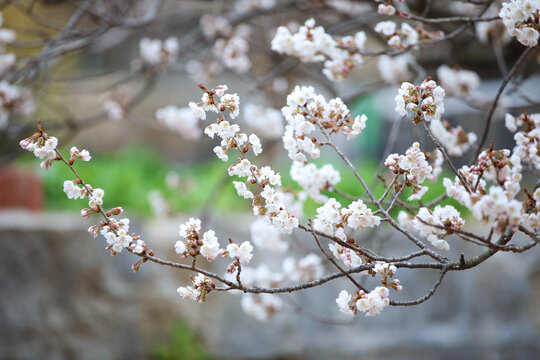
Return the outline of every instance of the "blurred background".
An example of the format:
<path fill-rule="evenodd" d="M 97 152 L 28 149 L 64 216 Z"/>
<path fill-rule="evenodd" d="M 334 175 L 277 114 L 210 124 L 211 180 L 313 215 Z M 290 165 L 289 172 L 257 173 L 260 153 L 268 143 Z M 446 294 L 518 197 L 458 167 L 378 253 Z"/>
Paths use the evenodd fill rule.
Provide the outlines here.
<path fill-rule="evenodd" d="M 94 223 L 78 216 L 85 200 L 67 200 L 61 186 L 70 177 L 69 169 L 55 164 L 47 173 L 39 168 L 39 160 L 19 148 L 18 141 L 33 134 L 40 118 L 46 132 L 59 138 L 61 152 L 67 153 L 72 145 L 90 150 L 92 162 L 76 164 L 81 177 L 94 186 L 104 188 L 106 207 L 123 206 L 132 228 L 163 258 L 178 259 L 174 251 L 179 226 L 190 217 L 200 217 L 206 229 L 214 229 L 220 239 L 250 240 L 251 204 L 237 196 L 227 174 L 228 164 L 217 160 L 212 150 L 217 142 L 201 134 L 207 123 L 196 122 L 191 132 L 158 118 L 156 110 L 170 105 L 181 108 L 202 97 L 197 82 L 211 88 L 224 83 L 241 98 L 240 127 L 260 135 L 264 151 L 256 162 L 279 171 L 286 187 L 301 188 L 290 179 L 290 162 L 280 140 L 283 123 L 279 110 L 286 105 L 286 96 L 295 85 L 311 85 L 328 99 L 341 96 L 354 114 L 367 114 L 367 128 L 354 142 L 336 141 L 380 195 L 384 189 L 377 181 L 381 160 L 394 151 L 403 154 L 414 140 L 430 151 L 434 148 L 422 130 L 394 113 L 394 99 L 399 83 L 386 82 L 376 56 L 370 56 L 341 83 L 332 82 L 322 75 L 320 63 L 306 63 L 271 51 L 270 42 L 278 26 L 285 25 L 294 31 L 311 16 L 332 35 L 343 36 L 362 30 L 367 33 L 367 49 L 385 50 L 386 40 L 372 30 L 377 22 L 389 19 L 377 13 L 374 1 L 248 1 L 210 1 L 152 0 L 128 1 L 9 0 L 1 2 L 2 28 L 16 31 L 16 40 L 2 45 L 3 52 L 14 54 L 18 60 L 1 73 L 1 80 L 33 95 L 19 98 L 33 111 L 17 111 L 14 105 L 0 131 L 0 358 L 5 359 L 252 359 L 340 358 L 361 359 L 536 359 L 540 358 L 540 266 L 537 249 L 523 254 L 501 253 L 475 269 L 448 275 L 435 296 L 423 305 L 407 308 L 388 308 L 374 319 L 358 315 L 352 323 L 339 313 L 334 300 L 347 283 L 339 280 L 312 290 L 284 296 L 285 308 L 265 323 L 243 313 L 239 296 L 213 292 L 203 305 L 181 299 L 175 290 L 190 283 L 189 274 L 146 263 L 137 274 L 132 272 L 133 255 L 124 252 L 111 258 L 102 238 L 93 239 L 85 230 Z M 437 68 L 443 64 L 476 72 L 482 80 L 474 97 L 447 96 L 445 117 L 452 125 L 480 135 L 497 88 L 525 47 L 509 39 L 496 23 L 488 30 L 467 26 L 459 37 L 411 51 L 406 80 L 418 84 L 427 76 L 437 79 Z M 540 87 L 538 54 L 531 55 L 499 103 L 489 135 L 497 148 L 513 148 L 513 135 L 504 128 L 504 113 L 538 112 Z M 497 13 L 501 2 L 433 1 L 405 1 L 411 11 L 431 17 Z M 405 253 L 413 249 L 389 228 L 361 234 L 366 245 L 383 253 Z M 150 65 L 141 53 L 141 38 L 164 40 L 171 36 L 178 38 L 178 55 Z M 398 272 L 404 291 L 397 296 L 409 300 L 423 295 L 438 276 L 431 271 Z M 352 173 L 332 154 L 324 151 L 315 164 L 332 163 L 341 173 L 340 189 L 356 197 L 363 194 Z M 317 249 L 311 238 L 296 233 L 291 238 L 291 252 L 298 256 Z M 448 257 L 480 252 L 475 245 L 455 241 Z M 253 259 L 281 269 L 281 259 L 258 251 Z M 475 222 L 467 209 L 460 208 L 471 229 L 486 233 L 485 225 Z M 430 186 L 426 202 L 443 194 L 442 180 Z M 314 217 L 318 204 L 308 199 L 304 207 L 305 219 Z M 468 162 L 477 148 L 473 147 L 461 157 L 452 158 L 458 167 Z M 219 260 L 207 267 L 218 274 L 224 271 L 227 260 Z M 432 28 L 450 33 L 462 25 L 449 23 Z M 539 175 L 527 174 L 523 183 L 533 185 Z"/>

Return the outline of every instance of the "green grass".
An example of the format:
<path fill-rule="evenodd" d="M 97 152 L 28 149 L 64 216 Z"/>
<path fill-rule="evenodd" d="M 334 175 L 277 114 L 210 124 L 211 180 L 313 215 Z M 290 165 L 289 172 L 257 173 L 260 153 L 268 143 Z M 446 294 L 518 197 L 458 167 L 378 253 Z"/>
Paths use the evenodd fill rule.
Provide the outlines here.
<path fill-rule="evenodd" d="M 191 165 L 171 166 L 155 152 L 147 149 L 127 148 L 112 154 L 95 154 L 90 163 L 77 161 L 74 166 L 83 179 L 94 187 L 104 188 L 105 194 L 105 208 L 121 206 L 129 213 L 147 217 L 152 214 L 148 199 L 148 193 L 154 190 L 161 191 L 171 206 L 179 212 L 194 214 L 203 207 L 205 203 L 211 202 L 213 210 L 227 212 L 251 211 L 250 201 L 240 198 L 236 193 L 226 173 L 228 164 L 216 159 Z M 86 200 L 68 200 L 63 191 L 63 181 L 75 178 L 70 170 L 62 164 L 56 162 L 48 172 L 38 170 L 43 176 L 46 209 L 58 211 L 70 210 L 79 212 L 82 207 L 88 206 Z M 329 162 L 341 172 L 341 182 L 336 186 L 341 190 L 356 197 L 365 197 L 365 193 L 351 170 L 342 163 L 325 158 L 314 161 L 319 167 L 323 164 Z M 169 171 L 176 171 L 183 182 L 191 184 L 188 190 L 182 192 L 169 189 L 164 182 Z M 378 166 L 373 161 L 364 160 L 357 164 L 357 170 L 369 185 Z M 278 167 L 285 188 L 300 190 L 300 186 L 292 181 L 289 174 L 289 163 L 285 162 L 282 166 Z M 445 191 L 441 182 L 429 185 L 430 189 L 424 197 L 425 202 L 432 200 Z M 305 205 L 305 216 L 312 217 L 316 215 L 318 204 L 309 199 Z M 25 166 L 38 168 L 39 161 L 28 154 L 18 161 Z M 375 196 L 380 197 L 385 190 L 378 181 L 378 185 L 372 190 Z M 344 207 L 351 202 L 338 195 L 326 194 L 335 197 Z M 449 199 L 443 203 L 457 204 Z M 407 199 L 407 189 L 401 198 Z M 67 154 L 68 150 L 63 148 L 62 153 Z"/>
<path fill-rule="evenodd" d="M 92 160 L 88 163 L 77 161 L 74 166 L 84 180 L 93 186 L 102 188 L 105 192 L 105 207 L 123 206 L 125 210 L 144 216 L 152 214 L 147 196 L 149 192 L 156 189 L 161 191 L 168 200 L 178 211 L 187 212 L 200 208 L 210 195 L 209 191 L 220 181 L 228 165 L 218 160 L 193 165 L 177 166 L 170 166 L 156 153 L 151 150 L 127 148 L 113 154 L 94 154 Z M 40 171 L 43 176 L 46 210 L 79 210 L 86 205 L 86 200 L 68 200 L 63 191 L 63 181 L 75 178 L 69 169 L 61 163 L 54 163 L 51 169 L 46 172 Z M 242 207 L 243 200 L 239 199 L 232 185 L 225 187 L 217 199 L 217 208 L 223 208 L 232 202 L 236 208 Z M 183 181 L 188 181 L 193 185 L 189 192 L 179 192 L 168 188 L 165 183 L 166 176 L 171 171 L 176 171 Z M 39 161 L 32 159 L 30 154 L 19 161 L 27 166 L 39 167 Z M 62 149 L 63 154 L 69 153 L 68 149 Z M 249 204 L 245 204 L 245 208 L 249 209 Z"/>
<path fill-rule="evenodd" d="M 180 322 L 176 322 L 171 325 L 170 336 L 168 341 L 154 346 L 151 351 L 152 358 L 159 360 L 205 360 L 211 358 L 210 354 L 198 340 L 188 326 Z"/>

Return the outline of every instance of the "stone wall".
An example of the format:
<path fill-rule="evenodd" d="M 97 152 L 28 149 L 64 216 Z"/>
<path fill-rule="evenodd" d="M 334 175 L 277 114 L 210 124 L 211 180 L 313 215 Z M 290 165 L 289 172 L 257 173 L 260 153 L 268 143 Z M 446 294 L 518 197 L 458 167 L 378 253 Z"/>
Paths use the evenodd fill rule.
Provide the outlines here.
<path fill-rule="evenodd" d="M 105 250 L 103 239 L 92 239 L 86 232 L 89 223 L 71 214 L 45 214 L 21 212 L 2 212 L 0 218 L 0 359 L 124 359 L 147 358 L 152 345 L 167 339 L 170 320 L 175 319 L 187 322 L 217 358 L 405 359 L 540 359 L 540 265 L 537 248 L 526 254 L 498 254 L 480 267 L 466 272 L 449 274 L 434 297 L 424 305 L 408 308 L 388 308 L 376 318 L 359 317 L 353 326 L 336 326 L 318 322 L 291 312 L 277 315 L 271 322 L 263 323 L 243 315 L 238 297 L 220 293 L 211 294 L 207 303 L 200 305 L 180 299 L 175 291 L 177 287 L 188 283 L 187 274 L 146 263 L 136 275 L 131 271 L 132 255 L 124 252 L 112 259 Z M 343 320 L 333 301 L 341 288 L 353 289 L 343 281 L 295 295 L 294 302 L 303 303 L 313 313 Z M 166 222 L 145 221 L 137 229 L 162 257 L 174 257 L 172 247 L 177 238 L 178 226 L 185 218 Z M 405 288 L 402 298 L 421 296 L 430 286 L 436 275 L 430 272 L 409 272 L 402 270 L 398 276 Z M 215 220 L 212 225 L 223 240 L 225 233 L 239 238 L 246 235 L 229 225 L 243 223 L 247 220 L 238 216 L 233 222 L 229 219 Z"/>

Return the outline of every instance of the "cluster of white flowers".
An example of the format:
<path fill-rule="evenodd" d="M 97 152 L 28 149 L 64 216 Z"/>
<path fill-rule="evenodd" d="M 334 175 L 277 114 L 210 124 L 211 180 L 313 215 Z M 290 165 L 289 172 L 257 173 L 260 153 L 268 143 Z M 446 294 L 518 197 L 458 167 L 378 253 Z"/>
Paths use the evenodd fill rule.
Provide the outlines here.
<path fill-rule="evenodd" d="M 436 182 L 439 176 L 442 172 L 442 167 L 444 162 L 444 158 L 442 153 L 440 150 L 436 149 L 431 153 L 431 156 L 430 158 L 433 162 L 432 169 L 433 169 L 431 174 L 428 179 L 431 182 Z"/>
<path fill-rule="evenodd" d="M 465 99 L 470 99 L 474 94 L 480 84 L 480 78 L 476 72 L 468 70 L 457 69 L 453 69 L 446 65 L 442 65 L 437 70 L 437 75 L 440 83 L 448 95 L 453 95 Z"/>
<path fill-rule="evenodd" d="M 324 202 L 329 198 L 320 192 L 323 190 L 331 190 L 341 180 L 340 173 L 330 164 L 325 164 L 318 170 L 316 165 L 312 163 L 305 164 L 297 161 L 293 161 L 290 172 L 292 180 L 296 181 L 313 200 L 320 203 Z"/>
<path fill-rule="evenodd" d="M 378 14 L 391 16 L 395 14 L 396 10 L 394 7 L 394 6 L 387 4 L 379 4 L 377 10 Z"/>
<path fill-rule="evenodd" d="M 19 87 L 19 86 L 9 84 L 5 79 L 0 82 L 0 130 L 4 129 L 7 126 L 10 114 L 29 115 L 35 111 L 35 103 L 29 89 Z"/>
<path fill-rule="evenodd" d="M 303 62 L 324 62 L 323 74 L 329 79 L 333 81 L 340 81 L 347 77 L 354 67 L 363 63 L 362 56 L 353 50 L 364 48 L 366 37 L 364 32 L 359 32 L 352 36 L 346 36 L 336 41 L 331 35 L 327 34 L 322 26 L 315 26 L 315 21 L 313 18 L 306 21 L 304 25 L 300 27 L 296 33 L 292 34 L 287 27 L 283 26 L 278 27 L 276 34 L 271 43 L 272 50 L 285 54 L 297 57 Z M 351 51 L 343 49 L 350 47 Z"/>
<path fill-rule="evenodd" d="M 219 242 L 213 230 L 208 230 L 201 236 L 200 232 L 201 228 L 201 219 L 191 218 L 184 224 L 180 225 L 179 235 L 186 240 L 184 241 L 180 240 L 175 243 L 175 252 L 183 258 L 189 256 L 195 257 L 196 255 L 200 254 L 210 262 L 215 260 L 219 256 L 225 256 L 226 254 L 225 250 L 220 248 Z"/>
<path fill-rule="evenodd" d="M 281 138 L 284 130 L 283 118 L 279 110 L 269 107 L 265 107 L 252 104 L 247 104 L 244 108 L 244 120 L 248 125 L 261 134 L 264 138 L 273 139 Z"/>
<path fill-rule="evenodd" d="M 454 128 L 445 120 L 431 120 L 429 127 L 433 135 L 445 149 L 449 155 L 457 156 L 461 156 L 470 149 L 472 145 L 476 142 L 477 138 L 476 134 L 472 132 L 466 133 L 460 125 Z"/>
<path fill-rule="evenodd" d="M 116 87 L 110 91 L 102 95 L 100 99 L 102 103 L 103 110 L 109 119 L 114 120 L 121 120 L 125 118 L 127 111 L 129 102 L 128 89 L 125 85 L 116 86 Z"/>
<path fill-rule="evenodd" d="M 287 106 L 283 107 L 281 111 L 285 118 L 287 123 L 283 138 L 284 146 L 292 160 L 300 162 L 307 162 L 306 153 L 312 158 L 318 158 L 320 155 L 319 145 L 316 140 L 311 134 L 319 127 L 322 131 L 326 131 L 330 134 L 335 132 L 346 135 L 348 140 L 353 139 L 363 131 L 366 126 L 367 117 L 365 115 L 357 116 L 353 119 L 350 111 L 340 98 L 331 99 L 328 103 L 322 95 L 315 94 L 313 87 L 309 86 L 296 86 L 292 93 L 287 96 Z"/>
<path fill-rule="evenodd" d="M 350 16 L 357 16 L 365 14 L 372 10 L 372 5 L 369 3 L 360 2 L 348 0 L 325 0 L 325 5 L 329 6 L 337 11 Z"/>
<path fill-rule="evenodd" d="M 166 219 L 172 212 L 168 202 L 163 193 L 159 190 L 153 190 L 148 193 L 147 198 L 149 204 L 152 210 L 152 211 L 156 218 L 161 218 Z"/>
<path fill-rule="evenodd" d="M 272 252 L 279 253 L 283 253 L 288 250 L 289 244 L 282 237 L 280 231 L 274 227 L 269 225 L 266 220 L 262 218 L 257 218 L 250 226 L 251 240 L 258 248 Z"/>
<path fill-rule="evenodd" d="M 521 189 L 520 182 L 522 179 L 522 170 L 521 159 L 516 153 L 512 154 L 509 150 L 505 149 L 499 151 L 487 150 L 482 152 L 478 158 L 477 164 L 471 167 L 474 172 L 483 173 L 484 178 L 504 187 L 512 196 L 516 196 Z"/>
<path fill-rule="evenodd" d="M 275 6 L 277 0 L 236 0 L 234 6 L 235 10 L 241 13 L 252 11 L 259 10 L 269 9 Z"/>
<path fill-rule="evenodd" d="M 189 139 L 197 139 L 201 137 L 202 132 L 198 125 L 199 122 L 197 117 L 193 113 L 190 108 L 186 107 L 179 108 L 174 106 L 167 106 L 156 110 L 156 118 L 169 129 L 183 137 Z"/>
<path fill-rule="evenodd" d="M 329 248 L 332 253 L 334 257 L 340 260 L 344 263 L 347 268 L 354 268 L 362 265 L 363 261 L 357 252 L 351 249 L 335 243 L 330 243 Z"/>
<path fill-rule="evenodd" d="M 378 60 L 377 65 L 378 70 L 381 77 L 386 83 L 393 84 L 399 84 L 405 81 L 407 81 L 411 78 L 411 74 L 409 70 L 409 64 L 414 60 L 410 54 L 401 54 L 403 55 L 393 56 L 383 55 L 379 56 Z"/>
<path fill-rule="evenodd" d="M 19 144 L 23 149 L 28 151 L 33 152 L 34 156 L 40 159 L 45 159 L 40 165 L 41 168 L 48 170 L 52 164 L 52 161 L 57 157 L 56 150 L 58 143 L 57 137 L 49 137 L 41 136 L 41 134 L 35 134 L 28 138 L 21 140 Z"/>
<path fill-rule="evenodd" d="M 290 280 L 294 282 L 304 282 L 313 281 L 321 277 L 324 273 L 324 269 L 321 258 L 317 254 L 310 253 L 298 261 L 291 257 L 284 259 L 283 264 L 283 271 L 286 277 Z"/>
<path fill-rule="evenodd" d="M 520 223 L 521 219 L 522 203 L 514 198 L 514 197 L 510 192 L 499 186 L 490 186 L 489 193 L 483 196 L 473 205 L 472 210 L 473 215 L 478 219 L 481 219 L 485 221 L 494 220 L 493 229 L 499 233 L 503 233 L 507 226 L 509 226 L 514 230 L 516 230 Z"/>
<path fill-rule="evenodd" d="M 1 12 L 0 15 L 0 77 L 5 73 L 12 68 L 16 61 L 16 55 L 12 53 L 5 53 L 5 46 L 14 42 L 16 38 L 16 34 L 14 30 L 8 29 L 2 27 L 3 23 L 3 17 Z M 0 129 L 2 128 L 0 125 Z"/>
<path fill-rule="evenodd" d="M 354 201 L 346 208 L 341 208 L 341 204 L 333 198 L 330 198 L 325 204 L 317 209 L 317 217 L 313 223 L 314 229 L 330 236 L 334 235 L 344 241 L 348 240 L 344 228 L 345 225 L 353 229 L 363 229 L 367 227 L 375 227 L 380 225 L 380 217 L 374 215 L 370 209 L 360 200 Z"/>
<path fill-rule="evenodd" d="M 216 122 L 208 126 L 204 132 L 212 138 L 217 134 L 222 138 L 221 146 L 214 147 L 214 151 L 221 160 L 228 161 L 227 151 L 231 149 L 238 149 L 242 157 L 229 167 L 228 172 L 230 176 L 238 176 L 242 178 L 246 178 L 245 183 L 239 182 L 233 182 L 239 195 L 245 198 L 253 198 L 253 210 L 255 215 L 264 215 L 270 224 L 278 228 L 284 233 L 290 234 L 298 225 L 298 218 L 286 210 L 286 197 L 284 193 L 273 186 L 281 186 L 281 179 L 280 175 L 267 166 L 259 168 L 248 160 L 244 155 L 251 149 L 255 156 L 262 152 L 262 147 L 259 139 L 255 134 L 247 135 L 239 132 L 241 128 L 236 124 L 232 124 L 219 117 Z M 206 111 L 223 112 L 228 109 L 232 119 L 239 115 L 239 97 L 235 94 L 224 94 L 229 89 L 223 84 L 212 90 L 207 89 L 202 85 L 198 85 L 204 92 L 201 103 L 197 104 L 192 102 L 189 105 L 195 115 L 202 119 L 206 118 Z M 256 195 L 248 189 L 248 184 L 257 184 L 260 192 Z M 220 96 L 220 102 L 215 100 L 214 95 Z"/>
<path fill-rule="evenodd" d="M 229 21 L 225 17 L 221 16 L 215 16 L 211 14 L 203 14 L 200 19 L 200 28 L 202 31 L 205 38 L 209 40 L 213 39 L 220 36 L 228 36 L 232 33 L 233 29 Z"/>
<path fill-rule="evenodd" d="M 113 254 L 121 252 L 123 248 L 127 248 L 131 246 L 133 241 L 133 237 L 129 233 L 129 219 L 125 218 L 117 221 L 113 219 L 110 220 L 112 227 L 108 225 L 103 226 L 100 233 L 104 236 L 110 248 L 113 252 Z"/>
<path fill-rule="evenodd" d="M 245 241 L 240 245 L 233 243 L 227 245 L 227 252 L 230 258 L 237 258 L 240 263 L 247 265 L 253 256 L 252 251 L 253 251 L 253 247 L 249 241 Z"/>
<path fill-rule="evenodd" d="M 240 107 L 240 100 L 237 94 L 226 94 L 228 89 L 227 85 L 218 85 L 215 89 L 211 90 L 206 89 L 204 86 L 200 85 L 204 92 L 201 101 L 201 103 L 189 102 L 189 106 L 194 115 L 202 120 L 206 120 L 206 112 L 209 111 L 217 113 L 224 113 L 227 109 L 229 112 L 229 116 L 233 119 L 239 115 Z M 217 132 L 216 128 L 206 129 L 212 133 L 209 136 L 213 138 L 213 134 Z M 219 102 L 215 99 L 214 95 L 220 98 Z"/>
<path fill-rule="evenodd" d="M 140 56 L 143 63 L 153 67 L 158 66 L 165 66 L 176 60 L 179 50 L 179 44 L 177 38 L 173 37 L 169 37 L 164 41 L 157 39 L 142 38 L 139 43 Z"/>
<path fill-rule="evenodd" d="M 402 23 L 400 29 L 397 28 L 397 24 L 392 21 L 384 21 L 379 23 L 374 27 L 375 32 L 379 33 L 385 36 L 387 40 L 387 44 L 391 47 L 399 49 L 404 49 L 417 44 L 419 39 L 419 34 L 416 29 L 412 27 L 407 23 Z"/>
<path fill-rule="evenodd" d="M 258 198 L 254 198 L 253 205 L 253 210 L 256 215 L 265 215 L 271 224 L 277 228 L 283 233 L 287 234 L 291 234 L 294 228 L 298 227 L 299 221 L 297 217 L 293 215 L 287 206 L 286 203 L 288 199 L 282 191 L 274 189 L 270 185 L 266 185 Z M 264 200 L 264 208 L 260 203 L 263 198 Z"/>
<path fill-rule="evenodd" d="M 419 87 L 407 82 L 402 83 L 395 100 L 396 105 L 395 109 L 401 116 L 405 116 L 409 110 L 414 113 L 413 122 L 417 124 L 423 121 L 439 120 L 444 110 L 444 99 L 445 93 L 444 89 L 428 77 Z"/>
<path fill-rule="evenodd" d="M 261 321 L 268 321 L 282 308 L 283 302 L 279 296 L 271 294 L 253 294 L 247 293 L 242 295 L 241 305 L 244 312 L 249 315 Z M 270 270 L 267 265 L 263 264 L 255 268 L 247 266 L 243 266 L 240 275 L 240 280 L 243 286 L 276 287 L 281 285 L 284 279 L 284 274 Z M 226 280 L 237 283 L 237 268 L 234 266 L 230 266 L 224 276 Z M 236 294 L 241 293 L 235 291 Z"/>
<path fill-rule="evenodd" d="M 507 29 L 511 34 L 517 38 L 519 42 L 526 46 L 533 47 L 537 45 L 539 36 L 540 2 L 537 0 L 513 0 L 503 3 L 499 15 Z"/>
<path fill-rule="evenodd" d="M 380 314 L 385 307 L 389 305 L 389 297 L 388 299 L 389 291 L 387 287 L 379 286 L 367 294 L 362 290 L 353 298 L 346 290 L 342 290 L 336 300 L 339 310 L 343 313 L 350 316 L 354 315 L 359 311 L 364 312 L 368 316 L 374 316 Z"/>
<path fill-rule="evenodd" d="M 76 159 L 81 159 L 82 161 L 86 161 L 86 162 L 91 160 L 91 156 L 88 150 L 84 149 L 81 151 L 76 147 L 72 147 L 70 150 L 70 161 L 73 162 L 75 158 Z"/>
<path fill-rule="evenodd" d="M 503 45 L 508 44 L 512 40 L 512 36 L 507 30 L 505 26 L 502 22 L 498 21 L 480 21 L 475 23 L 475 29 L 476 35 L 480 42 L 487 43 L 491 38 L 492 40 Z M 494 17 L 498 16 L 500 9 L 499 10 L 500 4 L 494 2 L 490 6 L 487 11 L 483 12 L 485 17 Z M 461 14 L 467 15 L 471 14 L 473 10 L 469 10 Z M 452 4 L 458 4 L 457 2 L 455 3 Z"/>
<path fill-rule="evenodd" d="M 515 230 L 520 223 L 523 207 L 522 203 L 514 198 L 521 189 L 520 182 L 522 178 L 522 169 L 520 157 L 516 154 L 511 155 L 510 150 L 486 150 L 481 153 L 476 164 L 471 167 L 464 166 L 458 170 L 467 185 L 468 191 L 457 176 L 453 182 L 447 178 L 443 179 L 443 184 L 446 189 L 447 195 L 455 199 L 463 205 L 471 209 L 473 214 L 477 219 L 485 221 L 493 221 L 493 229 L 499 233 L 503 233 L 508 225 Z M 486 181 L 482 177 L 495 183 L 488 190 Z M 522 219 L 528 224 L 529 220 L 527 216 Z M 534 224 L 536 219 L 531 218 Z"/>
<path fill-rule="evenodd" d="M 271 319 L 283 306 L 283 302 L 280 297 L 273 294 L 244 294 L 241 301 L 241 305 L 244 312 L 260 321 L 267 321 Z"/>
<path fill-rule="evenodd" d="M 530 162 L 536 169 L 540 169 L 540 113 L 530 114 L 522 113 L 516 118 L 510 114 L 506 114 L 505 121 L 505 125 L 508 130 L 515 133 L 514 138 L 516 145 L 513 150 L 513 153 L 518 155 L 522 161 Z M 523 130 L 517 131 L 519 127 L 523 127 Z"/>
<path fill-rule="evenodd" d="M 191 287 L 180 287 L 176 290 L 182 298 L 195 301 L 201 303 L 205 301 L 207 296 L 215 287 L 215 283 L 208 277 L 200 273 L 195 277 L 191 276 L 193 284 Z"/>
<path fill-rule="evenodd" d="M 65 180 L 63 186 L 63 190 L 66 194 L 69 200 L 70 199 L 77 199 L 86 197 L 89 194 L 86 188 L 80 187 L 73 181 L 71 180 Z M 86 213 L 85 211 L 85 214 L 81 214 L 85 217 Z"/>
<path fill-rule="evenodd" d="M 389 155 L 383 164 L 393 170 L 395 174 L 403 173 L 406 175 L 407 185 L 411 186 L 413 190 L 413 194 L 407 199 L 412 200 L 420 200 L 427 191 L 429 187 L 421 186 L 425 179 L 430 177 L 433 169 L 428 163 L 425 155 L 420 149 L 419 143 L 415 142 L 412 146 L 408 148 L 405 155 L 399 155 L 396 153 Z"/>
<path fill-rule="evenodd" d="M 237 31 L 235 35 L 227 39 L 223 38 L 217 39 L 212 50 L 217 59 L 218 59 L 222 65 L 240 74 L 248 72 L 252 65 L 248 55 L 249 48 L 249 44 L 246 38 L 248 34 L 243 34 Z"/>
<path fill-rule="evenodd" d="M 438 205 L 432 210 L 425 207 L 420 208 L 416 216 L 409 216 L 405 211 L 401 211 L 398 216 L 398 220 L 401 225 L 406 227 L 410 231 L 416 230 L 436 247 L 443 250 L 449 250 L 450 247 L 445 238 L 449 234 L 456 229 L 460 230 L 463 226 L 465 222 L 460 216 L 460 214 L 453 206 L 449 205 L 442 207 Z M 448 227 L 448 230 L 442 229 L 439 227 Z"/>
<path fill-rule="evenodd" d="M 102 205 L 103 205 L 104 190 L 100 188 L 97 188 L 92 190 L 91 194 L 89 196 L 89 206 L 91 209 L 95 209 Z"/>
<path fill-rule="evenodd" d="M 468 192 L 458 176 L 455 176 L 453 181 L 449 178 L 443 178 L 443 185 L 445 188 L 448 196 L 457 200 L 460 204 L 469 208 L 473 205 L 473 199 L 475 200 L 482 196 L 482 191 L 486 186 L 486 181 L 482 179 L 480 174 L 476 172 L 473 172 L 471 168 L 465 165 L 458 170 L 470 190 Z"/>

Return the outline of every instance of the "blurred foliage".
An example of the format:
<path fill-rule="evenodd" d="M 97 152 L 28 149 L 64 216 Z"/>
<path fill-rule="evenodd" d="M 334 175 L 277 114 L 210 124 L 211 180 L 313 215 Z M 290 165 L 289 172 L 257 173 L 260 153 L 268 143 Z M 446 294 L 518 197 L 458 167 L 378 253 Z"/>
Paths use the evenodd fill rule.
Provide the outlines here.
<path fill-rule="evenodd" d="M 160 360 L 205 360 L 211 358 L 210 354 L 205 348 L 203 344 L 196 338 L 194 333 L 190 330 L 186 324 L 180 322 L 176 322 L 171 325 L 170 338 L 167 343 L 155 345 L 150 352 L 153 359 Z"/>
<path fill-rule="evenodd" d="M 206 205 L 212 203 L 212 210 L 218 212 L 229 211 L 251 211 L 251 202 L 238 197 L 227 175 L 228 164 L 217 159 L 195 164 L 171 166 L 157 153 L 152 150 L 140 148 L 125 148 L 115 153 L 94 155 L 90 163 L 77 161 L 74 166 L 84 180 L 93 186 L 102 188 L 105 192 L 105 205 L 107 209 L 116 206 L 122 206 L 128 212 L 143 216 L 153 215 L 148 199 L 148 194 L 154 190 L 159 190 L 172 208 L 180 212 L 194 214 Z M 47 210 L 69 210 L 78 211 L 87 205 L 87 199 L 68 200 L 63 191 L 63 181 L 75 178 L 68 167 L 56 162 L 47 173 L 38 169 L 43 179 Z M 343 163 L 326 158 L 322 158 L 315 161 L 318 167 L 330 162 L 341 174 L 341 181 L 336 186 L 342 191 L 356 197 L 366 198 L 366 194 L 352 172 Z M 364 160 L 356 166 L 359 173 L 370 185 L 377 168 L 377 164 L 369 160 Z M 425 202 L 434 199 L 445 191 L 441 181 L 430 185 L 430 189 L 424 197 Z M 292 181 L 289 174 L 289 168 L 284 166 L 279 169 L 285 188 L 299 190 L 299 185 Z M 179 175 L 179 189 L 172 189 L 166 186 L 166 177 L 172 171 Z M 304 208 L 306 217 L 315 217 L 318 204 L 308 198 Z M 24 165 L 39 168 L 39 161 L 30 154 L 26 154 L 18 160 Z M 380 197 L 384 191 L 383 184 L 379 183 L 372 190 L 375 196 Z M 328 196 L 333 196 L 345 206 L 351 201 L 327 192 Z M 445 200 L 443 204 L 450 203 L 460 210 L 464 209 L 452 200 Z M 405 199 L 411 192 L 407 188 L 401 197 Z M 69 149 L 61 149 L 62 154 L 69 154 Z"/>

